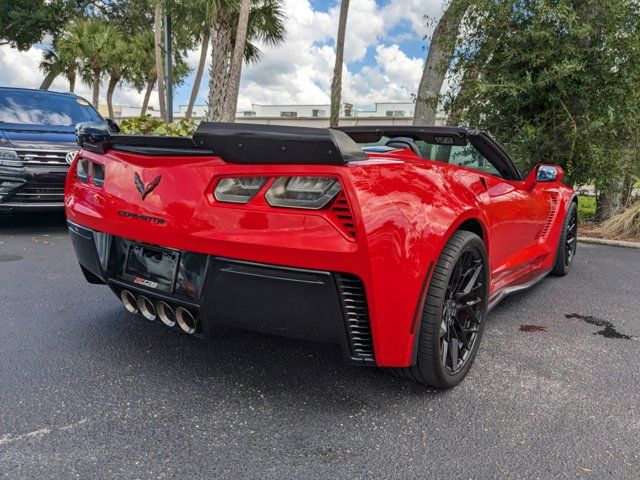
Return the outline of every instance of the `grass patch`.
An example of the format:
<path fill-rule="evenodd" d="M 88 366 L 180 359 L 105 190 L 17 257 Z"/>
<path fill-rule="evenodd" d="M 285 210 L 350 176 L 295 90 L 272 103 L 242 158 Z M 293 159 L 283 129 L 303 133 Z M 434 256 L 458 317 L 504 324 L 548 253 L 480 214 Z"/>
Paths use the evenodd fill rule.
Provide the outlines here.
<path fill-rule="evenodd" d="M 596 198 L 594 197 L 579 195 L 578 198 L 578 209 L 579 217 L 584 220 L 594 218 L 596 211 Z"/>

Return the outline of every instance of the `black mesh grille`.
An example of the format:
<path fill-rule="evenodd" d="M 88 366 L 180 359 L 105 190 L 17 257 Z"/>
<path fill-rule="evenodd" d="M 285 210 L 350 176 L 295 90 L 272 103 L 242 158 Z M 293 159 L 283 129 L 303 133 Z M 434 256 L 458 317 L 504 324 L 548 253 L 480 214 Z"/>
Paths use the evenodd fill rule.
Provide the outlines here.
<path fill-rule="evenodd" d="M 359 360 L 374 361 L 374 353 L 368 308 L 365 289 L 363 283 L 358 277 L 347 274 L 336 274 L 337 283 L 345 316 L 346 326 L 352 357 Z"/>
<path fill-rule="evenodd" d="M 48 184 L 32 184 L 28 183 L 15 194 L 12 200 L 17 202 L 26 203 L 50 203 L 60 203 L 64 201 L 64 185 Z"/>

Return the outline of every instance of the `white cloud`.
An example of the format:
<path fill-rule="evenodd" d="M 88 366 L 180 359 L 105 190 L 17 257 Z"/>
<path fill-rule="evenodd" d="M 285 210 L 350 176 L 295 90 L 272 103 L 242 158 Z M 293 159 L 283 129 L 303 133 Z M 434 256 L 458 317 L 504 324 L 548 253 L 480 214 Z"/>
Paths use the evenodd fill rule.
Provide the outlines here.
<path fill-rule="evenodd" d="M 433 29 L 432 22 L 425 21 L 425 17 L 432 20 L 442 14 L 443 8 L 446 2 L 442 0 L 391 0 L 386 6 L 381 9 L 387 23 L 394 26 L 402 22 L 406 22 L 410 25 L 413 32 L 422 37 L 430 33 Z"/>
<path fill-rule="evenodd" d="M 444 4 L 443 0 L 390 0 L 382 6 L 374 0 L 356 0 L 350 5 L 345 46 L 345 65 L 343 71 L 343 101 L 365 106 L 381 101 L 407 101 L 417 89 L 424 59 L 422 54 L 418 57 L 410 57 L 400 49 L 397 42 L 423 37 L 430 29 L 423 16 L 435 17 L 440 15 Z M 260 46 L 263 52 L 262 62 L 244 66 L 239 99 L 239 109 L 249 109 L 251 104 L 328 103 L 335 56 L 334 41 L 338 29 L 339 4 L 337 0 L 327 12 L 315 11 L 308 0 L 284 0 L 287 30 L 284 42 L 276 47 Z M 5 46 L 0 48 L 0 85 L 38 88 L 44 76 L 38 67 L 41 59 L 41 51 L 35 47 L 24 53 Z M 118 88 L 114 96 L 114 103 L 133 106 L 140 106 L 144 95 L 125 85 Z M 187 62 L 192 69 L 197 66 L 200 52 L 198 48 L 188 53 Z M 208 75 L 205 74 L 197 103 L 205 103 L 207 94 Z M 88 85 L 78 81 L 76 92 L 90 99 L 91 91 Z M 188 84 L 181 88 L 181 98 L 175 102 L 177 106 L 187 100 L 192 86 Z M 59 77 L 51 89 L 64 91 L 68 89 L 68 83 Z M 100 102 L 105 103 L 106 85 L 102 85 Z M 157 93 L 153 92 L 151 104 L 157 106 Z M 375 64 L 368 61 L 373 57 Z"/>
<path fill-rule="evenodd" d="M 8 46 L 0 46 L 0 86 L 31 88 L 39 88 L 45 75 L 39 68 L 43 50 L 32 46 L 28 51 L 21 52 Z M 144 94 L 138 93 L 135 89 L 127 87 L 119 87 L 114 94 L 114 103 L 126 105 L 141 105 Z M 78 79 L 76 83 L 75 93 L 90 100 L 92 96 L 92 90 L 87 84 Z M 50 90 L 64 92 L 69 91 L 68 81 L 62 77 L 58 77 L 53 83 Z M 106 85 L 102 84 L 100 96 L 100 104 L 106 103 Z"/>
<path fill-rule="evenodd" d="M 345 43 L 345 67 L 343 71 L 343 100 L 358 105 L 369 105 L 382 100 L 394 101 L 409 100 L 410 94 L 416 91 L 422 72 L 423 58 L 410 58 L 395 44 L 388 45 L 384 42 L 392 37 L 391 33 L 396 27 L 410 25 L 410 30 L 405 31 L 397 41 L 424 36 L 427 28 L 423 17 L 440 15 L 443 5 L 441 0 L 392 0 L 382 8 L 373 0 L 359 0 L 350 4 Z M 329 9 L 328 13 L 314 11 L 307 0 L 289 0 L 284 3 L 287 19 L 287 35 L 282 45 L 275 47 L 263 47 L 263 60 L 259 63 L 244 67 L 238 106 L 242 109 L 249 109 L 251 104 L 328 103 L 335 56 L 334 39 L 337 33 L 339 12 L 339 3 Z M 370 49 L 374 49 L 376 64 L 353 71 L 353 63 L 362 61 Z"/>

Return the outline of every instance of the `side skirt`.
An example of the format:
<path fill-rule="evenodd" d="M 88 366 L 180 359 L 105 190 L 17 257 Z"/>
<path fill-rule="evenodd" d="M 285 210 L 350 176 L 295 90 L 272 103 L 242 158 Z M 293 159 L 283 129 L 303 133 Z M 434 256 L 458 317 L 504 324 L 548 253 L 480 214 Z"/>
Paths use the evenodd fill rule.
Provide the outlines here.
<path fill-rule="evenodd" d="M 488 311 L 490 311 L 494 308 L 508 295 L 528 289 L 532 287 L 538 283 L 543 279 L 550 273 L 552 269 L 548 269 L 542 273 L 538 276 L 527 282 L 523 284 L 505 287 L 498 291 L 493 293 L 490 298 L 488 307 Z"/>

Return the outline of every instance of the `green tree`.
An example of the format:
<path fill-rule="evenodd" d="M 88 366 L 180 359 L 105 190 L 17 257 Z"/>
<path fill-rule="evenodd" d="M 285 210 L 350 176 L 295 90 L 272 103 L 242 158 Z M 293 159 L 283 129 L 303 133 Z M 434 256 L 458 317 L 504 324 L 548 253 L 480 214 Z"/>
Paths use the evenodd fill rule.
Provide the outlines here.
<path fill-rule="evenodd" d="M 423 72 L 416 97 L 413 125 L 434 125 L 439 103 L 441 90 L 447 73 L 454 57 L 457 37 L 465 13 L 469 5 L 470 0 L 452 0 L 437 23 L 431 38 Z"/>
<path fill-rule="evenodd" d="M 106 97 L 109 117 L 114 118 L 113 101 L 113 95 L 118 84 L 123 80 L 131 80 L 134 75 L 132 70 L 136 64 L 136 59 L 133 57 L 139 53 L 132 50 L 128 41 L 126 42 L 123 36 L 117 35 L 112 42 L 112 47 L 104 66 L 104 72 L 108 77 L 107 92 Z"/>
<path fill-rule="evenodd" d="M 345 39 L 346 27 L 349 5 L 349 0 L 341 0 L 338 31 L 336 41 L 336 54 L 334 67 L 334 71 L 331 88 L 330 126 L 334 127 L 338 126 L 340 109 L 342 85 L 342 79 L 343 59 Z"/>
<path fill-rule="evenodd" d="M 146 115 L 152 92 L 156 85 L 157 77 L 154 43 L 154 33 L 151 29 L 147 29 L 136 34 L 131 37 L 128 43 L 130 55 L 132 59 L 132 84 L 140 91 L 145 90 L 144 98 L 141 110 L 141 116 Z"/>
<path fill-rule="evenodd" d="M 10 45 L 21 50 L 27 50 L 34 44 L 40 42 L 46 33 L 55 34 L 61 30 L 68 20 L 73 2 L 65 0 L 1 0 L 0 5 L 0 45 Z"/>
<path fill-rule="evenodd" d="M 144 90 L 145 94 L 141 110 L 141 116 L 146 115 L 153 90 L 156 84 L 157 77 L 155 51 L 154 44 L 154 32 L 148 28 L 132 35 L 127 41 L 127 56 L 130 67 L 127 77 L 127 81 L 135 87 L 139 92 Z M 185 61 L 184 56 L 180 52 L 176 52 L 173 63 L 172 76 L 173 80 L 176 85 L 182 84 L 189 73 L 189 69 Z"/>
<path fill-rule="evenodd" d="M 120 30 L 116 27 L 99 18 L 73 22 L 58 40 L 58 51 L 67 58 L 76 58 L 81 62 L 84 78 L 92 87 L 93 91 L 92 100 L 94 107 L 98 108 L 100 87 L 105 69 L 112 63 L 116 43 L 121 36 Z"/>
<path fill-rule="evenodd" d="M 74 93 L 77 75 L 80 65 L 78 61 L 75 57 L 67 57 L 52 49 L 46 49 L 43 53 L 43 59 L 40 65 L 40 69 L 45 73 L 45 77 L 40 87 L 41 90 L 48 90 L 56 78 L 62 75 L 69 81 L 69 91 Z"/>
<path fill-rule="evenodd" d="M 505 145 L 522 169 L 528 171 L 536 162 L 554 162 L 564 167 L 571 183 L 594 182 L 599 195 L 597 217 L 607 219 L 620 209 L 625 178 L 638 169 L 638 140 L 640 133 L 640 61 L 640 5 L 634 0 L 526 0 L 474 0 L 465 17 L 464 35 L 456 51 L 453 72 L 457 79 L 457 94 L 449 98 L 448 109 L 466 124 L 487 129 Z"/>
<path fill-rule="evenodd" d="M 224 116 L 226 107 L 229 103 L 231 67 L 231 59 L 235 46 L 240 8 L 240 0 L 207 0 L 205 17 L 209 23 L 209 27 L 212 51 L 211 55 L 210 76 L 207 120 L 212 121 L 221 121 Z M 246 42 L 244 48 L 244 60 L 249 62 L 254 61 L 259 61 L 261 53 L 255 42 L 260 42 L 270 45 L 274 45 L 281 42 L 285 35 L 284 17 L 281 0 L 253 0 L 249 14 L 247 29 Z"/>
<path fill-rule="evenodd" d="M 162 25 L 164 14 L 164 8 L 162 0 L 157 0 L 155 7 L 154 20 L 154 46 L 157 81 L 158 99 L 161 118 L 165 121 L 167 121 L 165 81 L 164 70 L 164 58 L 162 48 L 163 42 Z"/>
<path fill-rule="evenodd" d="M 229 68 L 229 80 L 228 93 L 223 112 L 222 120 L 229 122 L 235 121 L 235 113 L 237 105 L 241 73 L 246 43 L 250 9 L 251 9 L 251 0 L 241 0 L 240 8 L 238 18 L 234 47 L 232 51 Z"/>

